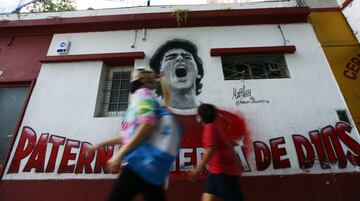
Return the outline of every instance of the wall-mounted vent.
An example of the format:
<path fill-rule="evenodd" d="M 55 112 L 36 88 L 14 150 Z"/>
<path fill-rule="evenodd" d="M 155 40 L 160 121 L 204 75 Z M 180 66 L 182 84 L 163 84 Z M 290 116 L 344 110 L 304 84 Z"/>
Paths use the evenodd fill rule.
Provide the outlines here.
<path fill-rule="evenodd" d="M 337 111 L 338 118 L 339 120 L 347 123 L 350 124 L 350 121 L 346 110 L 337 110 L 336 113 Z"/>

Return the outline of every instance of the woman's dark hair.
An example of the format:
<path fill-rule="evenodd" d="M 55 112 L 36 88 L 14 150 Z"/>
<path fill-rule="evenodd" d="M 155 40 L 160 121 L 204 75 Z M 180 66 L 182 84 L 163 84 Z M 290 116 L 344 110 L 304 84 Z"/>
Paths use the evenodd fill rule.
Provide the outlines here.
<path fill-rule="evenodd" d="M 210 104 L 202 103 L 198 108 L 198 113 L 200 116 L 202 120 L 205 124 L 214 122 L 216 115 L 216 107 L 214 105 Z"/>
<path fill-rule="evenodd" d="M 200 95 L 202 87 L 201 81 L 204 75 L 203 64 L 201 59 L 198 55 L 198 51 L 196 45 L 191 42 L 187 40 L 181 39 L 173 39 L 165 42 L 156 50 L 149 63 L 150 68 L 154 70 L 157 74 L 158 73 L 160 72 L 161 62 L 165 53 L 170 50 L 178 48 L 183 49 L 192 54 L 193 57 L 197 66 L 198 74 L 196 80 L 196 95 Z"/>

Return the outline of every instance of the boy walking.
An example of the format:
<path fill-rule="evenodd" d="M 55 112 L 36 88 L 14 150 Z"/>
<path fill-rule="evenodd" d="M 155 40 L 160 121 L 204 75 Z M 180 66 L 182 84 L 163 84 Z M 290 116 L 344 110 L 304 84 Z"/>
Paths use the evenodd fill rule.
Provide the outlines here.
<path fill-rule="evenodd" d="M 201 162 L 196 167 L 196 168 L 189 173 L 189 178 L 194 181 L 196 178 L 204 168 L 207 163 L 210 167 L 208 169 L 208 179 L 205 190 L 202 196 L 202 201 L 212 201 L 219 197 L 221 197 L 223 201 L 243 201 L 243 196 L 240 187 L 239 176 L 241 175 L 240 162 L 234 150 L 234 143 L 220 127 L 215 123 L 219 120 L 217 116 L 217 109 L 212 104 L 201 104 L 198 109 L 199 117 L 204 126 L 203 137 L 203 144 L 205 151 Z"/>

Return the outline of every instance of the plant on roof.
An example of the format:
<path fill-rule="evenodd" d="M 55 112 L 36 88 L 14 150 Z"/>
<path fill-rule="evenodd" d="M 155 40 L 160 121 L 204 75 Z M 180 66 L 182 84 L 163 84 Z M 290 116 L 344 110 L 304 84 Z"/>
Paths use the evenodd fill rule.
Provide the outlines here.
<path fill-rule="evenodd" d="M 187 19 L 189 14 L 189 9 L 177 9 L 173 11 L 172 15 L 175 15 L 176 17 L 177 22 L 179 27 L 180 27 L 182 23 L 185 24 L 187 23 Z"/>

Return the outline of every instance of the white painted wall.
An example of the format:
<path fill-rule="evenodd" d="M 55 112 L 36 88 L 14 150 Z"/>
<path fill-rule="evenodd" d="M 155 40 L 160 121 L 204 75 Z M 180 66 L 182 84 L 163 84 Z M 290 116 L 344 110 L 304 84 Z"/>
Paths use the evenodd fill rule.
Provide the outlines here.
<path fill-rule="evenodd" d="M 343 13 L 347 20 L 355 35 L 358 41 L 360 41 L 360 1 L 358 0 L 353 0 L 348 6 L 343 9 Z"/>
<path fill-rule="evenodd" d="M 53 64 L 44 64 L 42 68 L 27 108 L 25 116 L 21 126 L 29 126 L 34 129 L 37 135 L 37 141 L 42 133 L 48 133 L 51 135 L 56 135 L 79 141 L 101 141 L 114 135 L 119 129 L 119 118 L 94 118 L 94 112 L 100 76 L 100 72 L 102 67 L 102 62 L 81 62 L 77 63 Z M 50 178 L 84 178 L 84 175 L 72 175 L 52 173 L 47 173 L 46 177 L 42 175 L 36 177 L 35 179 Z M 20 172 L 19 174 L 11 174 L 4 176 L 4 178 L 27 179 L 34 179 L 34 174 Z M 113 175 L 95 175 L 91 178 L 105 178 L 110 177 Z M 49 157 L 52 146 L 48 145 L 46 157 Z M 56 166 L 60 165 L 61 158 L 58 154 Z M 60 146 L 59 153 L 62 153 L 64 146 Z M 20 169 L 24 169 L 25 163 L 21 163 Z M 17 144 L 22 130 L 21 128 L 16 143 Z M 69 165 L 74 164 L 69 161 Z"/>
<path fill-rule="evenodd" d="M 347 109 L 346 105 L 338 87 L 319 43 L 310 24 L 301 23 L 295 24 L 281 25 L 288 45 L 296 45 L 296 52 L 285 56 L 291 78 L 285 79 L 224 81 L 220 57 L 210 57 L 210 48 L 274 46 L 285 45 L 277 25 L 265 25 L 218 27 L 159 29 L 147 30 L 146 40 L 141 40 L 142 30 L 138 30 L 135 48 L 130 48 L 134 41 L 135 30 L 86 33 L 60 34 L 54 35 L 47 55 L 56 55 L 56 48 L 59 42 L 65 39 L 72 42 L 68 55 L 141 51 L 145 52 L 145 59 L 136 61 L 135 66 L 147 65 L 150 58 L 159 45 L 169 39 L 180 38 L 189 40 L 196 44 L 204 64 L 203 91 L 198 97 L 198 101 L 214 103 L 219 106 L 244 114 L 250 126 L 253 141 L 260 140 L 268 143 L 268 139 L 285 136 L 287 155 L 293 168 L 275 170 L 271 168 L 261 172 L 256 172 L 254 156 L 250 157 L 249 162 L 253 171 L 246 175 L 290 174 L 303 173 L 297 165 L 297 158 L 291 137 L 292 133 L 306 136 L 309 131 L 323 128 L 328 125 L 334 126 L 338 119 L 335 109 Z M 122 117 L 104 118 L 94 118 L 94 112 L 100 77 L 102 62 L 78 62 L 74 63 L 43 64 L 38 80 L 27 109 L 22 126 L 31 126 L 39 135 L 44 132 L 64 136 L 73 139 L 95 143 L 103 140 L 117 133 Z M 233 88 L 240 88 L 245 85 L 250 90 L 255 98 L 269 100 L 270 104 L 250 104 L 237 106 L 232 98 Z M 64 174 L 59 175 L 53 174 L 35 174 L 37 179 L 99 178 L 114 177 L 100 174 L 86 175 Z M 5 174 L 3 179 L 29 179 L 35 177 L 33 173 L 21 173 L 17 174 Z M 355 167 L 349 166 L 345 169 L 331 168 L 336 172 L 349 172 L 356 171 Z M 313 168 L 312 173 L 325 173 L 330 171 L 317 168 Z M 359 142 L 358 131 L 353 129 L 351 135 Z M 14 155 L 14 148 L 10 158 Z M 9 162 L 5 172 L 9 169 Z M 18 144 L 17 138 L 14 147 Z"/>
<path fill-rule="evenodd" d="M 337 0 L 337 1 L 340 6 L 347 0 Z"/>

